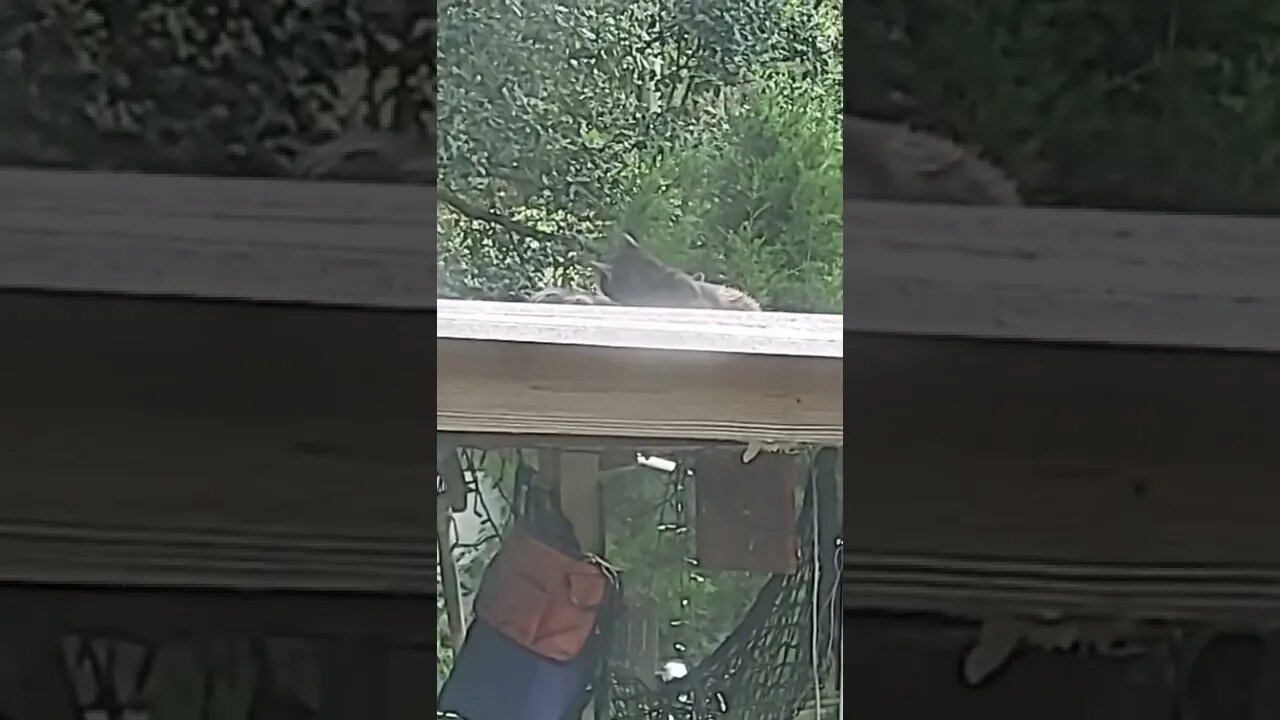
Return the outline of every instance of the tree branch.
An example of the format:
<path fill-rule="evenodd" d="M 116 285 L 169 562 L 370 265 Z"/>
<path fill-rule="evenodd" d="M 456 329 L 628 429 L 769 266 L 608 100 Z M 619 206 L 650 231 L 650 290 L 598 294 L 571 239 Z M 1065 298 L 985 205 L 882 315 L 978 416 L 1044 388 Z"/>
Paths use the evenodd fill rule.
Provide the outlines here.
<path fill-rule="evenodd" d="M 445 188 L 437 188 L 437 198 L 448 205 L 459 214 L 469 219 L 498 226 L 514 234 L 541 241 L 568 247 L 580 251 L 585 249 L 582 241 L 575 237 L 542 231 L 510 218 L 498 214 L 462 199 Z"/>

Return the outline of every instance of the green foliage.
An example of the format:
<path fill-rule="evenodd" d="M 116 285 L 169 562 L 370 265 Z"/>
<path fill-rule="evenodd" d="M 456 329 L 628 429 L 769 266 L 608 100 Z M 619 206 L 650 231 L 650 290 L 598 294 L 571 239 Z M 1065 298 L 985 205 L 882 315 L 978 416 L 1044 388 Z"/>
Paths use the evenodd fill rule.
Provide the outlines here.
<path fill-rule="evenodd" d="M 697 121 L 695 104 L 687 100 L 696 69 L 710 63 L 706 55 L 681 56 L 694 45 L 679 25 L 670 25 L 654 3 L 580 1 L 520 7 L 499 0 L 451 1 L 441 7 L 440 65 L 443 75 L 439 122 L 441 182 L 446 191 L 505 218 L 535 227 L 548 237 L 514 235 L 498 224 L 442 213 L 440 228 L 441 292 L 487 296 L 522 295 L 547 282 L 560 279 L 578 260 L 582 246 L 574 236 L 598 232 L 606 220 L 600 216 L 624 201 L 637 159 L 659 139 Z"/>
<path fill-rule="evenodd" d="M 331 138 L 352 125 L 403 130 L 430 125 L 434 110 L 435 30 L 434 3 L 348 0 L 202 0 L 13 0 L 0 9 L 0 157 L 11 162 L 208 174 L 280 175 L 299 148 Z"/>
<path fill-rule="evenodd" d="M 710 571 L 696 565 L 696 530 L 693 526 L 694 497 L 687 484 L 676 482 L 677 477 L 645 468 L 636 468 L 611 477 L 607 485 L 608 560 L 621 570 L 627 592 L 646 597 L 659 623 L 659 649 L 670 657 L 678 655 L 695 663 L 709 653 L 738 625 L 769 575 L 762 573 Z"/>
<path fill-rule="evenodd" d="M 774 310 L 836 312 L 840 311 L 843 249 L 841 180 L 842 164 L 838 92 L 819 94 L 796 77 L 796 70 L 764 71 L 756 82 L 744 86 L 722 129 L 715 135 L 680 144 L 658 162 L 623 222 L 654 246 L 660 255 L 684 267 L 697 268 L 710 277 L 740 285 Z"/>
<path fill-rule="evenodd" d="M 675 206 L 665 219 L 648 225 L 662 234 L 645 233 L 669 261 L 692 261 L 687 270 L 731 278 L 753 293 L 801 306 L 834 308 L 839 282 L 818 281 L 827 297 L 775 288 L 770 283 L 795 284 L 794 276 L 815 272 L 837 278 L 840 266 L 832 264 L 828 200 L 816 187 L 832 180 L 831 163 L 839 154 L 834 112 L 840 92 L 836 49 L 839 44 L 838 5 L 794 0 L 716 1 L 692 5 L 671 0 L 584 0 L 518 8 L 499 0 L 453 2 L 441 7 L 440 184 L 444 206 L 440 215 L 438 279 L 441 295 L 516 299 L 549 284 L 583 284 L 587 278 L 585 259 L 604 253 L 614 235 L 637 217 L 652 219 L 659 205 Z M 766 193 L 758 198 L 719 197 L 726 186 Z M 759 244 L 780 252 L 766 258 L 749 255 Z M 711 174 L 719 177 L 716 188 L 702 185 Z M 780 110 L 771 118 L 761 113 L 776 104 Z M 764 209 L 773 217 L 757 227 Z M 823 140 L 831 156 L 818 157 Z M 821 248 L 812 254 L 792 246 Z M 781 178 L 762 178 L 778 168 Z"/>
<path fill-rule="evenodd" d="M 985 148 L 1015 174 L 1033 202 L 1100 207 L 1202 211 L 1275 212 L 1280 209 L 1280 5 L 1269 0 L 1227 0 L 1211 3 L 1129 0 L 1101 3 L 1090 0 L 999 0 L 981 3 L 957 3 L 944 0 L 870 1 L 849 6 L 848 109 L 859 113 L 905 120 Z"/>

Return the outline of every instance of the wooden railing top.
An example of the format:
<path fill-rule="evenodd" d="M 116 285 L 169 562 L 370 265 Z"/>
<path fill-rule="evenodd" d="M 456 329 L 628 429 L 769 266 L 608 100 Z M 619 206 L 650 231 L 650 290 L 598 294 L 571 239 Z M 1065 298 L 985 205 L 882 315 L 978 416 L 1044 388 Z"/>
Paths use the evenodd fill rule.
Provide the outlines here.
<path fill-rule="evenodd" d="M 843 438 L 843 328 L 839 315 L 814 315 L 440 300 L 437 321 L 437 430 L 441 432 L 679 441 L 840 444 Z"/>
<path fill-rule="evenodd" d="M 0 289 L 100 293 L 426 311 L 434 306 L 436 197 L 434 188 L 425 186 L 14 169 L 0 169 Z"/>
<path fill-rule="evenodd" d="M 985 208 L 849 201 L 845 202 L 845 324 L 850 331 L 1013 340 L 1280 352 L 1280 218 L 1215 216 L 1041 208 Z"/>
<path fill-rule="evenodd" d="M 438 303 L 437 339 L 495 342 L 530 343 L 706 353 L 727 353 L 839 359 L 843 357 L 842 318 L 837 314 L 765 313 L 621 306 L 591 306 L 440 299 Z"/>

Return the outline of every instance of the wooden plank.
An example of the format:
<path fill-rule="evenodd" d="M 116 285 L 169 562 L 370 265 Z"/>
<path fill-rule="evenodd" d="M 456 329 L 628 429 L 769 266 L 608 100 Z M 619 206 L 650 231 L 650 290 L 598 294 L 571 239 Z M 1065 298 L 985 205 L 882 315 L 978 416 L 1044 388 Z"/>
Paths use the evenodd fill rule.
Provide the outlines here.
<path fill-rule="evenodd" d="M 753 354 L 839 359 L 843 357 L 842 322 L 838 314 L 758 313 L 687 309 L 468 301 L 441 299 L 438 306 L 437 337 L 442 340 L 459 340 L 716 353 Z"/>
<path fill-rule="evenodd" d="M 418 310 L 433 308 L 436 294 L 434 272 L 436 204 L 435 187 L 112 173 L 0 169 L 0 289 L 109 293 Z"/>
<path fill-rule="evenodd" d="M 574 528 L 574 534 L 584 552 L 602 554 L 604 550 L 604 537 L 599 470 L 599 457 L 592 453 L 570 452 L 560 455 L 559 489 L 561 509 Z"/>
<path fill-rule="evenodd" d="M 433 431 L 429 411 L 431 381 L 420 371 L 429 361 L 431 334 L 410 314 L 59 295 L 0 294 L 0 334 L 7 339 L 0 363 L 5 409 L 0 418 L 0 544 L 0 580 L 48 583 L 359 591 L 427 594 L 434 523 L 427 478 L 434 461 L 425 441 Z"/>
<path fill-rule="evenodd" d="M 1244 565 L 1225 567 L 1185 565 L 1073 563 L 1055 559 L 1032 560 L 1025 556 L 968 558 L 945 555 L 890 555 L 867 552 L 847 555 L 842 599 L 846 611 L 881 610 L 940 613 L 959 617 L 982 618 L 1000 614 L 1021 614 L 1029 616 L 1128 617 L 1153 620 L 1222 623 L 1248 625 L 1271 622 L 1280 610 L 1280 566 Z"/>
<path fill-rule="evenodd" d="M 845 487 L 846 601 L 847 607 L 939 610 L 980 616 L 999 608 L 1244 621 L 1280 614 L 1280 535 L 1275 532 L 1280 493 L 1275 477 L 1280 461 L 1280 362 L 1265 354 L 1151 350 L 867 336 L 855 344 L 845 381 L 868 412 L 843 450 L 857 480 Z"/>
<path fill-rule="evenodd" d="M 683 438 L 687 441 L 736 441 L 757 440 L 838 443 L 842 434 L 841 365 L 843 339 L 838 316 L 529 304 L 441 300 L 437 325 L 437 431 L 449 433 L 576 436 L 586 438 Z"/>
<path fill-rule="evenodd" d="M 761 453 L 749 463 L 743 463 L 741 453 L 711 450 L 698 454 L 694 481 L 695 507 L 696 551 L 700 567 L 715 571 L 741 571 L 790 574 L 796 571 L 797 554 L 795 491 L 798 466 L 795 457 L 781 454 Z"/>
<path fill-rule="evenodd" d="M 1060 341 L 1278 352 L 1280 342 L 1280 218 L 1224 217 L 1066 209 L 985 208 L 846 201 L 845 324 L 853 331 L 1046 341 Z"/>
<path fill-rule="evenodd" d="M 587 436 L 574 436 L 549 434 L 483 433 L 438 432 L 437 439 L 447 439 L 460 447 L 483 449 L 523 449 L 552 448 L 561 450 L 605 453 L 619 457 L 629 451 L 635 451 L 644 454 L 660 454 L 665 452 L 698 450 L 711 447 L 745 450 L 747 444 L 740 441 L 718 440 L 695 440 L 666 437 L 652 437 L 639 441 L 634 438 L 603 435 Z"/>
<path fill-rule="evenodd" d="M 599 473 L 599 457 L 592 453 L 569 452 L 560 454 L 558 478 L 560 508 L 572 526 L 574 534 L 583 552 L 604 555 L 605 530 L 601 497 L 602 492 Z M 608 708 L 607 688 L 599 688 L 592 702 L 583 709 L 580 720 L 596 720 L 601 714 L 600 710 Z"/>
<path fill-rule="evenodd" d="M 200 589 L 77 588 L 5 584 L 0 587 L 0 601 L 14 626 L 35 625 L 56 632 L 110 629 L 147 642 L 163 642 L 190 636 L 303 635 L 356 639 L 374 636 L 393 637 L 405 645 L 425 645 L 435 632 L 435 618 L 426 612 L 424 596 L 379 596 L 368 594 L 325 593 L 300 597 L 294 593 L 254 592 Z"/>
<path fill-rule="evenodd" d="M 843 438 L 842 361 L 838 358 L 706 353 L 489 341 L 440 339 L 437 343 L 437 431 L 464 433 L 502 433 L 637 438 L 633 445 L 644 446 L 643 439 L 680 437 L 692 440 L 728 441 L 765 440 L 839 445 Z"/>

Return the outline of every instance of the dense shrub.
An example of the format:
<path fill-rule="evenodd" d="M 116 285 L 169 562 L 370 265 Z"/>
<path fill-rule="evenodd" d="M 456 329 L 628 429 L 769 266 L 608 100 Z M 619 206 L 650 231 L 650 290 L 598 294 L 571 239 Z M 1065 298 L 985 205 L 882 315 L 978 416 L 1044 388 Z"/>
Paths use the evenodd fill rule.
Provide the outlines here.
<path fill-rule="evenodd" d="M 331 138 L 350 126 L 404 130 L 432 125 L 435 90 L 435 3 L 343 0 L 14 0 L 0 8 L 0 161 L 16 164 L 53 164 L 77 167 L 227 174 L 278 174 L 302 147 Z"/>
<path fill-rule="evenodd" d="M 1184 2 L 1177 0 L 993 0 L 976 4 L 943 0 L 868 0 L 850 5 L 846 19 L 846 101 L 849 111 L 912 122 L 983 147 L 1016 174 L 1033 202 L 1090 206 L 1200 211 L 1280 212 L 1280 4 L 1267 0 Z"/>

